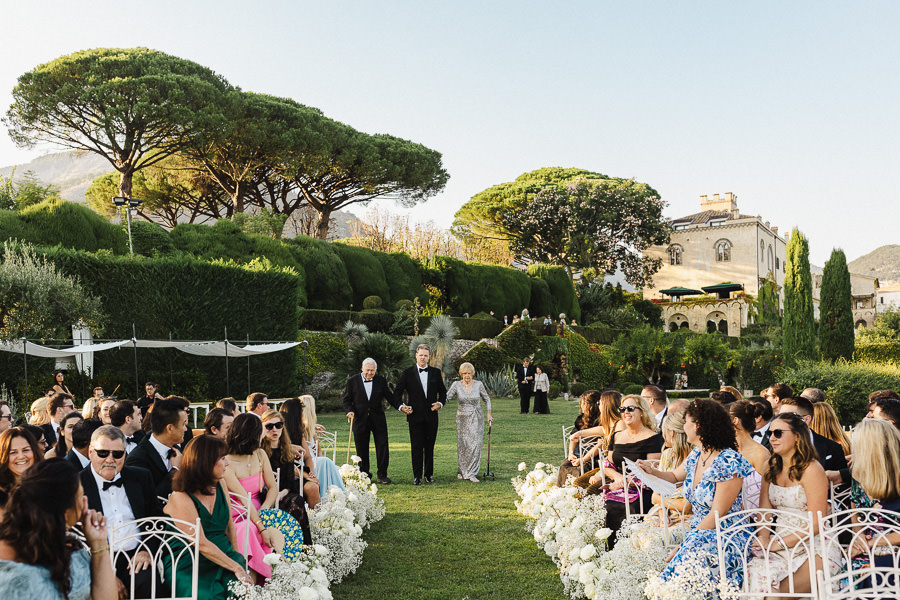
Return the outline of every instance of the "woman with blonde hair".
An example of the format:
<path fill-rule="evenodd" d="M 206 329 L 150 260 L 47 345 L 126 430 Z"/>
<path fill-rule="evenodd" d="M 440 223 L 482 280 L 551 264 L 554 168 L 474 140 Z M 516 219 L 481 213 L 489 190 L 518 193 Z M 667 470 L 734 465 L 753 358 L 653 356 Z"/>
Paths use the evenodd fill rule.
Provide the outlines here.
<path fill-rule="evenodd" d="M 448 403 L 452 398 L 457 397 L 458 407 L 456 417 L 458 445 L 458 479 L 465 479 L 472 482 L 478 482 L 477 474 L 479 470 L 484 434 L 484 415 L 480 404 L 484 402 L 489 424 L 493 422 L 490 398 L 482 382 L 474 379 L 475 369 L 471 363 L 466 362 L 459 366 L 459 373 L 462 379 L 453 383 L 448 390 L 446 396 Z"/>
<path fill-rule="evenodd" d="M 28 420 L 28 424 L 38 426 L 40 426 L 50 422 L 50 418 L 47 409 L 49 402 L 49 397 L 45 396 L 34 401 L 30 408 L 30 416 Z"/>
<path fill-rule="evenodd" d="M 323 498 L 327 493 L 328 489 L 333 485 L 345 490 L 343 482 L 338 468 L 332 459 L 325 456 L 319 443 L 318 433 L 326 430 L 317 424 L 315 401 L 314 397 L 310 395 L 303 395 L 298 398 L 302 404 L 302 421 L 303 439 L 308 442 L 310 452 L 315 458 L 315 474 L 318 478 L 320 494 Z"/>
<path fill-rule="evenodd" d="M 100 414 L 100 399 L 96 397 L 92 397 L 87 399 L 83 406 L 81 413 L 84 419 L 99 418 Z M 149 423 L 151 419 L 147 418 L 145 422 Z"/>
<path fill-rule="evenodd" d="M 813 403 L 813 416 L 809 427 L 816 433 L 840 444 L 843 447 L 845 456 L 851 455 L 851 442 L 850 438 L 843 430 L 835 412 L 831 405 L 824 402 Z"/>

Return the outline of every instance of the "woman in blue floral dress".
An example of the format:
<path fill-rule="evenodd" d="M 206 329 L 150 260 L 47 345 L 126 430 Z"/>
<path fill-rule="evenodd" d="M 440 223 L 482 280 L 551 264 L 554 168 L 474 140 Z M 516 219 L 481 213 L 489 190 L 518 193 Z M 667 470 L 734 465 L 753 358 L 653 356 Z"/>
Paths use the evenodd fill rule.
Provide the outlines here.
<path fill-rule="evenodd" d="M 662 472 L 642 460 L 637 463 L 652 474 L 675 483 L 682 481 L 684 497 L 692 504 L 693 514 L 689 531 L 660 576 L 665 582 L 680 573 L 679 568 L 682 562 L 688 559 L 699 559 L 707 561 L 710 579 L 719 580 L 719 569 L 715 525 L 715 512 L 723 516 L 742 510 L 741 490 L 744 479 L 754 471 L 753 467 L 736 449 L 735 431 L 726 409 L 716 401 L 697 399 L 686 408 L 684 430 L 688 439 L 695 447 L 683 464 L 674 471 Z M 741 560 L 737 550 L 749 544 L 749 531 L 743 543 L 736 537 L 726 551 L 725 573 L 729 582 L 739 587 L 742 582 Z"/>

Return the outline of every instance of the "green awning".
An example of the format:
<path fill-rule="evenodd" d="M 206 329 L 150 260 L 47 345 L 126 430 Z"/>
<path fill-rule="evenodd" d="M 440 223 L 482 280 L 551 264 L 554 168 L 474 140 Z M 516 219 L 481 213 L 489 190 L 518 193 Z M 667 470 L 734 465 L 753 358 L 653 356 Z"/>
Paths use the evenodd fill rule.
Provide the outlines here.
<path fill-rule="evenodd" d="M 704 292 L 717 295 L 719 299 L 728 299 L 731 292 L 741 291 L 745 290 L 743 284 L 738 284 L 727 282 L 710 286 L 706 286 L 701 288 Z"/>
<path fill-rule="evenodd" d="M 676 287 L 663 290 L 660 290 L 660 293 L 671 296 L 677 296 L 702 295 L 703 291 L 680 287 Z"/>

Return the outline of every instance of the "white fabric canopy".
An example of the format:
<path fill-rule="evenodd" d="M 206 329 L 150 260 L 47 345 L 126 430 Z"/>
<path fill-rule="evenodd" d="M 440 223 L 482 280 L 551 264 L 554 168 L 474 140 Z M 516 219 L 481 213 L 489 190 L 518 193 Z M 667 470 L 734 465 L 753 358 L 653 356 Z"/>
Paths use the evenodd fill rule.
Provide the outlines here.
<path fill-rule="evenodd" d="M 58 358 L 71 357 L 86 353 L 101 351 L 119 347 L 132 343 L 126 340 L 96 344 L 86 344 L 74 346 L 66 348 L 57 349 L 39 345 L 31 342 L 26 343 L 21 341 L 9 342 L 0 344 L 0 350 L 15 353 L 47 358 Z"/>
<path fill-rule="evenodd" d="M 202 356 L 219 357 L 246 357 L 264 354 L 288 349 L 297 346 L 301 342 L 277 343 L 252 345 L 248 345 L 241 347 L 234 345 L 229 342 L 205 342 L 201 343 L 194 343 L 177 346 L 177 349 L 190 354 Z"/>
<path fill-rule="evenodd" d="M 0 351 L 4 351 L 32 356 L 48 358 L 60 358 L 77 356 L 127 346 L 135 346 L 139 348 L 174 348 L 193 355 L 216 357 L 244 357 L 260 355 L 284 350 L 297 346 L 301 342 L 293 342 L 247 345 L 243 347 L 234 345 L 229 342 L 210 342 L 159 340 L 121 340 L 97 344 L 82 344 L 66 348 L 56 349 L 29 342 L 25 343 L 21 341 L 9 342 L 0 344 Z"/>

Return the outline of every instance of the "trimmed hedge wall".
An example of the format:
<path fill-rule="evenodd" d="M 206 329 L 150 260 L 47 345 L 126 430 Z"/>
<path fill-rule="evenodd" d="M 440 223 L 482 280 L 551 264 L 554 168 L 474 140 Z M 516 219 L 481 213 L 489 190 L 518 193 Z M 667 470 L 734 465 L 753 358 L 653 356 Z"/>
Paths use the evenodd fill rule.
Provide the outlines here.
<path fill-rule="evenodd" d="M 353 306 L 358 309 L 364 308 L 364 299 L 369 296 L 379 296 L 385 305 L 392 305 L 392 300 L 382 263 L 378 259 L 375 252 L 366 248 L 346 245 L 339 243 L 332 243 L 331 246 L 343 263 L 347 272 L 352 292 L 352 298 Z"/>
<path fill-rule="evenodd" d="M 526 274 L 511 268 L 489 265 L 467 263 L 447 257 L 436 257 L 427 261 L 424 271 L 423 283 L 435 286 L 440 291 L 443 300 L 450 311 L 457 314 L 495 311 L 499 315 L 510 315 L 516 314 L 529 305 L 531 286 L 529 278 Z"/>
<path fill-rule="evenodd" d="M 299 328 L 309 330 L 331 332 L 340 331 L 348 319 L 366 325 L 370 332 L 385 332 L 389 330 L 394 321 L 394 313 L 379 311 L 352 312 L 347 310 L 339 311 L 335 310 L 301 309 L 299 316 Z"/>
<path fill-rule="evenodd" d="M 864 342 L 856 341 L 854 355 L 855 360 L 870 362 L 891 362 L 900 363 L 900 342 L 893 342 L 889 341 L 883 342 Z"/>
<path fill-rule="evenodd" d="M 554 320 L 558 319 L 560 313 L 565 313 L 568 322 L 574 319 L 581 321 L 581 312 L 577 297 L 572 283 L 564 268 L 537 263 L 528 266 L 527 271 L 528 276 L 543 280 L 548 284 L 552 305 L 551 315 Z M 539 315 L 547 315 L 542 310 Z M 536 316 L 533 312 L 531 316 Z"/>
<path fill-rule="evenodd" d="M 36 245 L 51 246 L 59 245 L 80 250 L 96 251 L 102 249 L 108 249 L 121 255 L 128 251 L 126 234 L 124 226 L 113 225 L 85 206 L 55 198 L 50 198 L 42 202 L 26 208 L 18 212 L 0 210 L 0 240 L 15 239 Z"/>
<path fill-rule="evenodd" d="M 505 366 L 513 364 L 513 361 L 500 349 L 494 347 L 484 342 L 480 342 L 474 346 L 467 352 L 454 362 L 454 370 L 458 371 L 460 365 L 466 362 L 470 362 L 478 372 L 494 373 L 500 370 Z"/>
<path fill-rule="evenodd" d="M 458 331 L 458 339 L 473 340 L 480 340 L 486 338 L 495 338 L 503 329 L 503 323 L 493 319 L 450 317 Z M 419 316 L 419 328 L 420 332 L 424 332 L 429 326 L 431 321 L 431 317 L 425 316 Z"/>
<path fill-rule="evenodd" d="M 78 277 L 83 286 L 97 294 L 101 300 L 108 324 L 103 334 L 104 338 L 131 339 L 133 322 L 139 338 L 194 340 L 222 340 L 227 326 L 229 339 L 238 344 L 244 339 L 289 341 L 297 339 L 297 298 L 300 281 L 296 276 L 274 272 L 263 272 L 214 265 L 184 257 L 172 257 L 155 259 L 100 256 L 68 249 L 54 248 L 41 251 L 64 272 Z M 164 393 L 182 393 L 192 400 L 199 400 L 196 394 L 206 392 L 208 399 L 226 396 L 225 359 L 190 356 L 173 349 L 140 349 L 138 353 L 138 374 L 140 386 L 147 380 L 158 380 Z M 276 396 L 297 394 L 297 349 L 292 349 L 250 359 L 250 387 Z M 134 393 L 134 353 L 125 348 L 95 354 L 95 379 L 112 388 L 121 383 L 120 397 L 132 397 Z M 229 360 L 231 394 L 239 398 L 247 388 L 247 358 Z M 21 357 L 5 361 L 9 367 L 0 374 L 0 380 L 12 388 L 22 390 Z M 30 381 L 50 382 L 52 366 L 28 359 Z"/>

